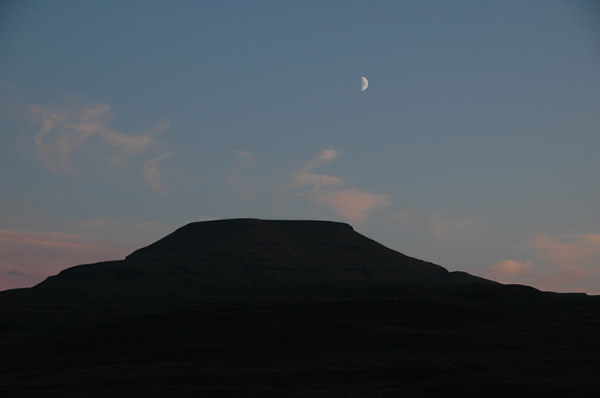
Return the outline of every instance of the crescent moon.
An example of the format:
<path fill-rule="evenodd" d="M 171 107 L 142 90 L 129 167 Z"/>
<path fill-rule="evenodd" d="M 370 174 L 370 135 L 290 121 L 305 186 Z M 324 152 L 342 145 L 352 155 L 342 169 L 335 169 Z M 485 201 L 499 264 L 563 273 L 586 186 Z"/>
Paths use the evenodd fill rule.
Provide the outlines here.
<path fill-rule="evenodd" d="M 361 76 L 361 91 L 365 91 L 368 87 L 368 80 L 363 76 Z"/>

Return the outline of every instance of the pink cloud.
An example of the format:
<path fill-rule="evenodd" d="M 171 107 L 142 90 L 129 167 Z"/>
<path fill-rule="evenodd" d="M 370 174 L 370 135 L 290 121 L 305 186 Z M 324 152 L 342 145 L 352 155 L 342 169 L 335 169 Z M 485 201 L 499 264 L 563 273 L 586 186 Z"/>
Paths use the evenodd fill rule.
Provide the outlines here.
<path fill-rule="evenodd" d="M 529 284 L 543 290 L 566 292 L 585 292 L 599 294 L 600 278 L 600 234 L 573 234 L 553 235 L 541 233 L 532 237 L 530 247 L 535 251 L 531 254 L 533 261 L 525 261 L 505 260 L 494 263 L 488 271 L 486 276 L 504 283 L 520 283 Z"/>
<path fill-rule="evenodd" d="M 81 235 L 52 232 L 23 231 L 0 229 L 0 251 L 2 255 L 0 259 L 0 290 L 32 286 L 42 281 L 48 276 L 56 274 L 64 269 L 75 265 L 117 259 L 123 258 L 135 249 L 131 246 L 97 239 L 88 239 Z"/>
<path fill-rule="evenodd" d="M 320 195 L 315 198 L 316 202 L 326 204 L 330 206 L 343 217 L 354 222 L 363 222 L 369 211 L 389 205 L 389 195 L 385 194 L 376 194 L 356 189 L 349 189 L 349 190 L 333 192 Z"/>
<path fill-rule="evenodd" d="M 497 262 L 492 265 L 492 270 L 491 272 L 493 279 L 506 283 L 509 282 L 513 282 L 516 280 L 513 278 L 524 275 L 527 271 L 534 263 L 530 261 L 502 260 Z"/>
<path fill-rule="evenodd" d="M 598 291 L 600 273 L 599 269 L 600 259 L 600 234 L 575 234 L 551 235 L 542 233 L 533 237 L 532 246 L 541 258 L 540 262 L 545 274 L 543 285 L 552 290 L 585 290 L 590 291 L 590 286 L 596 286 L 593 290 Z"/>

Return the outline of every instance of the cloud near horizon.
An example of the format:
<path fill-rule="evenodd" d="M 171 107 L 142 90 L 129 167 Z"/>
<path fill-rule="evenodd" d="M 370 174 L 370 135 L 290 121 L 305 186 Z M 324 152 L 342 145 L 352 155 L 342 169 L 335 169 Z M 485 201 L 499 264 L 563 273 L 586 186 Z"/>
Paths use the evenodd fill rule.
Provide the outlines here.
<path fill-rule="evenodd" d="M 494 263 L 490 268 L 487 276 L 504 283 L 516 283 L 531 284 L 543 290 L 560 291 L 585 291 L 599 293 L 597 286 L 600 282 L 600 234 L 572 234 L 552 235 L 545 233 L 539 233 L 532 237 L 529 246 L 533 251 L 532 256 L 533 260 L 504 260 Z"/>
<path fill-rule="evenodd" d="M 577 264 L 593 262 L 600 267 L 600 234 L 566 234 L 554 236 L 545 233 L 541 233 L 533 237 L 533 245 L 544 257 L 548 262 L 565 266 L 572 266 Z"/>
<path fill-rule="evenodd" d="M 388 194 L 373 193 L 357 188 L 342 188 L 344 181 L 340 177 L 315 173 L 314 170 L 320 166 L 335 160 L 339 157 L 339 152 L 332 149 L 321 151 L 319 156 L 308 163 L 292 176 L 291 180 L 286 183 L 283 190 L 301 192 L 297 194 L 305 197 L 318 204 L 325 205 L 349 221 L 360 223 L 364 221 L 370 211 L 387 206 L 390 201 Z"/>
<path fill-rule="evenodd" d="M 495 262 L 492 266 L 492 275 L 494 279 L 503 282 L 508 282 L 512 281 L 514 277 L 520 276 L 526 273 L 529 268 L 533 265 L 533 261 L 502 260 L 502 261 Z"/>
<path fill-rule="evenodd" d="M 87 105 L 74 104 L 55 106 L 30 105 L 24 107 L 26 117 L 40 125 L 39 130 L 32 139 L 37 157 L 43 166 L 58 174 L 77 174 L 73 158 L 80 152 L 87 150 L 87 153 L 97 152 L 104 153 L 108 152 L 107 162 L 113 167 L 119 168 L 125 159 L 137 154 L 159 149 L 161 145 L 155 138 L 170 128 L 170 121 L 163 122 L 140 134 L 128 134 L 109 128 L 109 123 L 114 120 L 109 105 L 96 103 Z M 154 179 L 146 180 L 155 191 Z"/>
<path fill-rule="evenodd" d="M 53 232 L 25 231 L 8 229 L 0 229 L 0 279 L 0 290 L 30 287 L 57 273 L 66 268 L 76 265 L 123 258 L 137 248 L 135 246 L 105 240 L 88 238 L 82 235 Z"/>
<path fill-rule="evenodd" d="M 532 240 L 532 246 L 541 258 L 543 267 L 551 271 L 546 279 L 546 283 L 549 287 L 562 286 L 571 286 L 576 289 L 582 289 L 586 286 L 600 283 L 600 234 L 572 234 L 552 235 L 545 233 L 541 233 L 534 236 Z"/>
<path fill-rule="evenodd" d="M 316 196 L 314 200 L 318 203 L 327 204 L 344 217 L 350 221 L 360 223 L 364 221 L 368 212 L 372 210 L 384 207 L 389 204 L 389 195 L 383 194 L 376 194 L 353 188 L 341 191 L 336 191 L 329 193 L 324 193 Z"/>

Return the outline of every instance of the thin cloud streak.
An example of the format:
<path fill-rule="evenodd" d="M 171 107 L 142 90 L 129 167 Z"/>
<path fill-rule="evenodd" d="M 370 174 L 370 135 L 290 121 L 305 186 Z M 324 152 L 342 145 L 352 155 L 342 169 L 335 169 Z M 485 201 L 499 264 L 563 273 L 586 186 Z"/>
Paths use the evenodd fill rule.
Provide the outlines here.
<path fill-rule="evenodd" d="M 248 152 L 240 150 L 236 150 L 235 153 L 236 154 L 251 161 L 255 160 L 254 159 L 254 156 Z"/>
<path fill-rule="evenodd" d="M 242 170 L 248 167 L 256 162 L 258 158 L 254 155 L 248 152 L 239 150 L 236 150 L 235 153 L 238 157 L 239 160 L 236 166 L 237 170 Z"/>
<path fill-rule="evenodd" d="M 332 149 L 322 151 L 320 155 L 315 159 L 303 167 L 303 171 L 309 171 L 323 164 L 325 164 L 337 159 L 339 156 L 339 152 Z"/>

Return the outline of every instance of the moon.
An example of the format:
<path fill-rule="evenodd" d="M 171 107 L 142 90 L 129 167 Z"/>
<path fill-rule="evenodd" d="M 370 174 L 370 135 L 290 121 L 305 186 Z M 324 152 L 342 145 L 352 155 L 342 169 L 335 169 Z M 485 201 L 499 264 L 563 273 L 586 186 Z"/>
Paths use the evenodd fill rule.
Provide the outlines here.
<path fill-rule="evenodd" d="M 368 80 L 363 76 L 361 76 L 361 91 L 365 91 L 368 87 Z"/>

